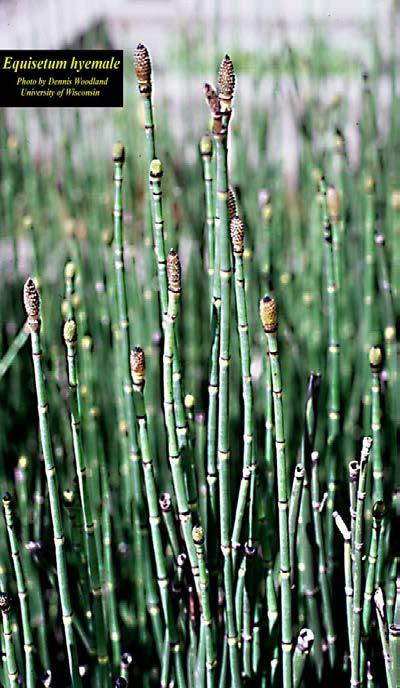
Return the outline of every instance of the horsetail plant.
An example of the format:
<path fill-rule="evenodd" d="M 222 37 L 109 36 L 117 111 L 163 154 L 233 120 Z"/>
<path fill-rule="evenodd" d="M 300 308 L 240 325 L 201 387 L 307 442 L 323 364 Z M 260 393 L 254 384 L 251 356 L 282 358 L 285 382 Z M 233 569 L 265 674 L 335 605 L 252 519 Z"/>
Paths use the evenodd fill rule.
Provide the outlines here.
<path fill-rule="evenodd" d="M 0 520 L 1 685 L 55 686 L 221 688 L 251 686 L 270 688 L 349 684 L 366 688 L 399 686 L 400 550 L 397 536 L 400 516 L 398 367 L 399 271 L 398 113 L 394 52 L 389 62 L 375 43 L 374 78 L 363 84 L 360 146 L 348 156 L 342 130 L 351 128 L 353 114 L 346 97 L 326 105 L 318 87 L 308 102 L 303 93 L 303 73 L 312 65 L 311 79 L 322 82 L 329 73 L 312 41 L 305 56 L 286 47 L 272 59 L 274 85 L 265 109 L 258 108 L 263 89 L 257 87 L 269 55 L 258 54 L 251 63 L 252 95 L 242 112 L 232 104 L 237 80 L 231 58 L 226 54 L 218 70 L 216 87 L 204 86 L 211 127 L 202 137 L 201 111 L 193 112 L 193 93 L 181 88 L 182 119 L 176 144 L 162 115 L 158 123 L 163 151 L 156 149 L 153 92 L 154 73 L 148 49 L 139 43 L 134 56 L 143 138 L 127 106 L 112 123 L 123 143 L 113 146 L 113 195 L 99 153 L 78 113 L 69 134 L 69 119 L 62 120 L 65 137 L 54 183 L 53 166 L 30 152 L 26 123 L 8 122 L 0 111 L 0 178 L 1 246 L 10 244 L 10 267 L 2 270 L 0 346 L 0 468 L 5 518 Z M 296 158 L 288 184 L 266 141 L 275 140 L 281 74 L 275 65 L 289 65 L 290 115 L 297 133 Z M 387 130 L 381 127 L 377 84 L 389 63 L 392 79 Z M 25 264 L 36 277 L 25 284 L 26 324 L 15 306 L 14 292 Z M 22 346 L 30 336 L 34 376 L 28 385 L 30 360 Z M 265 338 L 257 322 L 257 295 L 267 292 L 259 307 Z M 43 326 L 39 314 L 38 282 L 41 286 Z M 39 434 L 33 422 L 36 400 L 39 414 Z M 191 43 L 188 63 L 192 67 L 197 53 Z M 361 459 L 355 460 L 360 438 L 364 437 Z M 188 129 L 201 144 L 190 147 Z M 75 162 L 75 145 L 86 153 Z M 47 136 L 40 112 L 41 135 Z"/>
<path fill-rule="evenodd" d="M 24 286 L 23 297 L 27 320 L 30 331 L 39 423 L 40 436 L 45 465 L 55 549 L 58 585 L 68 657 L 69 670 L 73 686 L 81 687 L 81 681 L 79 672 L 74 631 L 72 627 L 72 612 L 68 579 L 62 514 L 58 491 L 58 482 L 53 453 L 48 415 L 49 410 L 41 357 L 41 346 L 40 333 L 41 329 L 40 312 L 40 300 L 39 293 L 32 279 L 28 278 Z"/>

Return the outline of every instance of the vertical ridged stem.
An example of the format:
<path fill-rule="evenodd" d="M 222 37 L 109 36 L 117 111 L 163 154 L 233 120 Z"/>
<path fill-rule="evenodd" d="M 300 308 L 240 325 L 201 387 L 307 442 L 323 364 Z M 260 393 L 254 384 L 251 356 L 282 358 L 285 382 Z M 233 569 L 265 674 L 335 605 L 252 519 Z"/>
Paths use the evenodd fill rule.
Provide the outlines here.
<path fill-rule="evenodd" d="M 254 408 L 251 372 L 250 341 L 246 297 L 246 286 L 243 265 L 243 246 L 238 252 L 233 245 L 234 265 L 234 280 L 240 352 L 242 383 L 242 393 L 244 410 L 243 431 L 243 468 L 251 467 L 252 470 L 250 479 L 254 491 L 256 477 L 255 472 L 254 449 Z M 253 500 L 250 500 L 249 519 L 249 540 L 252 541 L 253 537 L 253 519 L 254 517 Z M 231 226 L 232 232 L 232 224 L 239 218 L 233 218 Z"/>
<path fill-rule="evenodd" d="M 212 148 L 209 150 L 202 152 L 203 177 L 205 189 L 206 209 L 207 242 L 208 262 L 209 287 L 210 295 L 210 304 L 212 310 L 212 300 L 215 266 L 215 251 L 214 202 L 213 175 L 212 172 Z"/>
<path fill-rule="evenodd" d="M 45 464 L 45 471 L 46 475 L 55 548 L 57 576 L 67 650 L 70 675 L 74 688 L 82 686 L 79 672 L 77 654 L 74 633 L 72 626 L 72 611 L 68 581 L 65 546 L 62 515 L 58 491 L 58 483 L 53 453 L 48 416 L 47 396 L 42 368 L 40 338 L 39 332 L 31 331 L 32 354 L 34 369 L 41 441 Z"/>
<path fill-rule="evenodd" d="M 360 684 L 360 651 L 361 629 L 362 599 L 361 600 L 362 584 L 362 561 L 364 546 L 363 538 L 364 534 L 364 518 L 367 466 L 372 444 L 371 438 L 364 438 L 360 461 L 360 467 L 357 492 L 356 521 L 355 526 L 354 539 L 352 551 L 353 557 L 353 615 L 352 634 L 351 657 L 351 685 L 355 687 Z"/>
<path fill-rule="evenodd" d="M 383 477 L 382 438 L 381 420 L 382 416 L 381 401 L 380 371 L 371 366 L 371 390 L 372 412 L 371 423 L 373 443 L 372 456 L 373 495 L 373 502 L 384 500 Z"/>
<path fill-rule="evenodd" d="M 397 622 L 397 624 L 391 624 L 389 627 L 389 645 L 391 657 L 392 667 L 392 684 L 394 688 L 400 687 L 400 626 Z"/>
<path fill-rule="evenodd" d="M 120 347 L 121 383 L 124 402 L 124 407 L 128 433 L 129 469 L 133 485 L 134 515 L 135 529 L 137 540 L 137 551 L 138 559 L 135 563 L 137 570 L 136 592 L 140 608 L 142 603 L 139 598 L 143 597 L 144 574 L 142 549 L 143 545 L 142 538 L 139 534 L 144 523 L 143 502 L 139 461 L 140 461 L 138 446 L 132 388 L 130 376 L 129 356 L 130 352 L 130 342 L 126 284 L 125 275 L 123 238 L 122 179 L 123 161 L 115 160 L 114 168 L 114 258 L 117 306 L 120 336 Z M 146 636 L 144 624 L 146 620 L 140 620 L 142 627 L 143 640 Z"/>
<path fill-rule="evenodd" d="M 174 328 L 177 316 L 180 293 L 168 290 L 168 309 L 164 319 L 164 345 L 163 362 L 164 412 L 167 431 L 169 460 L 179 516 L 186 546 L 195 580 L 198 576 L 197 559 L 192 536 L 191 514 L 186 491 L 185 477 L 176 429 L 173 389 Z"/>
<path fill-rule="evenodd" d="M 344 543 L 344 573 L 345 585 L 346 607 L 346 614 L 347 628 L 349 648 L 351 648 L 352 642 L 352 602 L 353 598 L 352 577 L 351 540 L 351 532 L 346 526 L 340 515 L 335 510 L 333 517 L 338 528 L 343 537 Z"/>
<path fill-rule="evenodd" d="M 212 616 L 209 591 L 209 577 L 205 557 L 205 552 L 204 539 L 202 529 L 195 528 L 193 534 L 198 562 L 199 570 L 199 582 L 201 606 L 201 620 L 204 628 L 205 640 L 206 666 L 207 671 L 206 676 L 207 688 L 213 688 L 215 683 L 217 660 L 216 649 L 212 624 Z"/>
<path fill-rule="evenodd" d="M 103 600 L 102 583 L 100 575 L 99 560 L 94 530 L 93 513 L 87 477 L 87 465 L 82 443 L 78 366 L 76 358 L 76 332 L 72 339 L 65 337 L 67 352 L 68 380 L 70 391 L 70 417 L 73 445 L 79 489 L 88 559 L 88 565 L 89 581 L 92 600 L 94 628 L 95 633 L 98 668 L 99 675 L 103 681 L 107 679 L 109 661 L 107 651 L 107 646 L 103 608 Z M 75 326 L 75 321 L 67 321 L 64 330 L 64 335 L 69 325 Z"/>
<path fill-rule="evenodd" d="M 298 521 L 302 494 L 305 472 L 304 467 L 298 464 L 295 469 L 290 499 L 289 514 L 289 530 L 290 552 L 292 582 L 292 586 L 294 583 L 295 562 L 296 546 L 296 541 L 298 525 Z"/>
<path fill-rule="evenodd" d="M 292 688 L 293 684 L 292 667 L 292 613 L 290 552 L 288 506 L 288 479 L 286 463 L 284 422 L 283 414 L 281 369 L 279 359 L 276 328 L 272 331 L 265 330 L 268 342 L 268 353 L 271 367 L 275 428 L 276 466 L 279 519 L 279 540 L 281 583 L 281 640 L 282 650 L 283 684 L 284 688 Z"/>
<path fill-rule="evenodd" d="M 217 196 L 216 209 L 218 220 L 218 226 L 216 240 L 219 245 L 219 262 L 221 296 L 220 319 L 219 366 L 218 424 L 217 431 L 219 490 L 219 504 L 221 549 L 224 560 L 223 570 L 227 629 L 232 688 L 238 688 L 240 681 L 238 644 L 233 594 L 233 572 L 231 554 L 231 483 L 229 425 L 229 391 L 231 284 L 232 272 L 230 254 L 230 242 L 228 222 L 228 184 L 227 161 L 226 130 L 221 135 L 215 136 L 217 167 L 216 192 Z"/>
<path fill-rule="evenodd" d="M 378 587 L 375 592 L 374 599 L 378 623 L 379 633 L 381 642 L 386 675 L 387 684 L 388 688 L 397 688 L 392 681 L 392 663 L 390 651 L 388 627 L 383 594 L 381 588 Z"/>
<path fill-rule="evenodd" d="M 327 208 L 327 191 L 325 181 L 320 183 L 323 200 L 323 220 L 326 284 L 328 311 L 328 381 L 329 385 L 328 408 L 328 424 L 327 453 L 326 457 L 328 474 L 327 526 L 327 550 L 329 571 L 331 574 L 334 560 L 333 523 L 332 514 L 335 508 L 335 503 L 337 487 L 338 455 L 338 443 L 340 424 L 340 352 L 337 289 L 335 277 L 335 267 L 333 247 L 332 227 Z"/>
<path fill-rule="evenodd" d="M 299 634 L 296 646 L 293 655 L 293 682 L 294 688 L 298 688 L 301 684 L 307 658 L 310 652 L 314 639 L 314 635 L 312 631 L 308 629 L 302 629 Z"/>
<path fill-rule="evenodd" d="M 372 531 L 366 571 L 364 595 L 362 614 L 362 638 L 360 668 L 360 677 L 362 684 L 364 681 L 366 662 L 367 646 L 370 629 L 372 608 L 372 599 L 375 587 L 375 578 L 379 541 L 381 534 L 381 524 L 384 513 L 384 507 L 383 502 L 376 502 L 373 509 Z"/>
<path fill-rule="evenodd" d="M 331 667 L 333 667 L 335 662 L 335 647 L 336 637 L 333 622 L 333 618 L 331 596 L 327 574 L 327 567 L 326 554 L 321 511 L 322 505 L 320 494 L 319 465 L 319 457 L 317 452 L 311 453 L 311 491 L 314 525 L 315 535 L 318 552 L 318 562 L 319 578 L 322 597 L 323 621 L 326 628 L 329 656 Z"/>
<path fill-rule="evenodd" d="M 17 686 L 19 682 L 18 677 L 18 670 L 16 658 L 15 645 L 14 647 L 13 633 L 10 612 L 2 612 L 3 632 L 6 659 L 5 664 L 7 671 L 7 675 L 10 687 Z"/>
<path fill-rule="evenodd" d="M 182 652 L 177 631 L 170 593 L 170 585 L 168 575 L 167 564 L 164 552 L 160 524 L 160 518 L 156 484 L 154 473 L 153 461 L 150 447 L 143 389 L 143 384 L 133 381 L 133 391 L 139 434 L 145 490 L 148 508 L 148 514 L 157 578 L 165 623 L 170 645 L 170 651 L 173 655 L 177 681 L 177 685 L 181 688 L 187 683 L 182 679 L 183 675 Z"/>
<path fill-rule="evenodd" d="M 16 580 L 21 614 L 25 661 L 25 678 L 27 688 L 34 688 L 36 679 L 36 674 L 34 664 L 34 651 L 32 630 L 31 623 L 28 600 L 28 592 L 24 572 L 22 566 L 19 546 L 15 530 L 14 515 L 12 507 L 12 498 L 7 493 L 3 498 L 3 504 L 9 542 L 15 576 Z"/>

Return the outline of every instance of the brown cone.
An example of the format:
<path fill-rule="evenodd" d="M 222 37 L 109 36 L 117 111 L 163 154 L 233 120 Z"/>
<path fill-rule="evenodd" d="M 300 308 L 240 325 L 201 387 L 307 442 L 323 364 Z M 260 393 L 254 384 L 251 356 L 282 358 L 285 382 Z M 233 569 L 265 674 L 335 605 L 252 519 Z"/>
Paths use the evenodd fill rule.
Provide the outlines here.
<path fill-rule="evenodd" d="M 177 253 L 171 248 L 167 257 L 167 267 L 168 289 L 173 292 L 178 293 L 181 291 L 181 267 L 179 257 Z"/>
<path fill-rule="evenodd" d="M 130 365 L 132 378 L 134 385 L 140 385 L 144 382 L 145 376 L 145 355 L 143 349 L 136 347 L 131 350 L 130 357 Z"/>

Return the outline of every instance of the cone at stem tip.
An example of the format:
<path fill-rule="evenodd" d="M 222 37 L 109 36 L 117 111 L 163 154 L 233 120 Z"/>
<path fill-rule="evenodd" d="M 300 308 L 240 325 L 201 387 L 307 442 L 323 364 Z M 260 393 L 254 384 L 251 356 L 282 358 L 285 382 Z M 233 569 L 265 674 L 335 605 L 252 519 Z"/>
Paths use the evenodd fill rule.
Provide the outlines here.
<path fill-rule="evenodd" d="M 181 290 L 181 267 L 179 257 L 177 253 L 174 249 L 170 249 L 167 258 L 167 267 L 168 289 L 175 293 L 179 293 Z"/>
<path fill-rule="evenodd" d="M 158 159 L 153 159 L 150 165 L 150 176 L 153 177 L 161 177 L 163 174 L 163 170 L 161 161 Z"/>
<path fill-rule="evenodd" d="M 373 347 L 371 347 L 369 354 L 369 362 L 372 370 L 379 372 L 380 369 L 382 365 L 382 360 L 383 360 L 381 347 L 376 346 Z"/>
<path fill-rule="evenodd" d="M 231 100 L 233 96 L 235 87 L 236 78 L 233 64 L 231 59 L 229 55 L 225 54 L 220 66 L 218 74 L 218 91 L 221 98 L 227 100 Z"/>
<path fill-rule="evenodd" d="M 24 304 L 26 312 L 28 317 L 33 319 L 37 319 L 39 315 L 40 304 L 40 300 L 38 291 L 32 278 L 28 278 L 24 286 Z"/>
<path fill-rule="evenodd" d="M 66 280 L 72 280 L 75 278 L 76 272 L 76 267 L 74 262 L 70 261 L 68 261 L 65 265 L 64 272 L 64 276 Z"/>
<path fill-rule="evenodd" d="M 198 545 L 199 545 L 203 544 L 204 540 L 204 531 L 202 527 L 200 526 L 195 526 L 192 531 L 192 535 L 194 543 Z"/>
<path fill-rule="evenodd" d="M 211 156 L 213 149 L 213 145 L 211 136 L 209 134 L 205 134 L 201 139 L 200 144 L 200 149 L 201 155 L 206 156 Z"/>
<path fill-rule="evenodd" d="M 65 322 L 63 330 L 63 337 L 66 344 L 74 344 L 77 339 L 77 328 L 75 320 L 71 319 Z"/>
<path fill-rule="evenodd" d="M 0 611 L 5 614 L 7 614 L 11 611 L 13 606 L 12 597 L 8 594 L 4 592 L 0 592 Z"/>
<path fill-rule="evenodd" d="M 150 86 L 151 84 L 152 69 L 151 60 L 147 47 L 140 43 L 136 47 L 134 54 L 134 62 L 135 70 L 139 85 L 145 85 Z"/>
<path fill-rule="evenodd" d="M 139 347 L 135 347 L 131 350 L 130 357 L 130 365 L 132 378 L 134 385 L 140 385 L 144 383 L 145 377 L 145 355 L 143 349 Z"/>
<path fill-rule="evenodd" d="M 244 248 L 244 241 L 245 229 L 243 221 L 239 216 L 235 215 L 232 219 L 230 223 L 230 232 L 233 250 L 236 255 L 242 255 Z"/>
<path fill-rule="evenodd" d="M 204 94 L 212 115 L 214 117 L 220 117 L 221 113 L 220 102 L 217 93 L 212 85 L 208 83 L 205 83 L 204 88 Z"/>
<path fill-rule="evenodd" d="M 276 331 L 278 324 L 276 303 L 274 298 L 266 294 L 260 301 L 260 316 L 263 327 L 266 333 L 272 333 Z"/>
<path fill-rule="evenodd" d="M 113 146 L 113 161 L 116 163 L 123 163 L 125 159 L 125 149 L 124 145 L 120 142 L 116 142 Z"/>

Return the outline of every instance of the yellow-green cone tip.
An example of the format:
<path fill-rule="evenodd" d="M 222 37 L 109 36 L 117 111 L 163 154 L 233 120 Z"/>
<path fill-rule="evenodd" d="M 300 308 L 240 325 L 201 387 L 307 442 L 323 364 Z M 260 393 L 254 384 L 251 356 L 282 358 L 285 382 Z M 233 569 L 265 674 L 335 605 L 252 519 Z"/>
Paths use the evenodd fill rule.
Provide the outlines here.
<path fill-rule="evenodd" d="M 113 149 L 112 153 L 114 162 L 118 162 L 123 163 L 125 159 L 125 148 L 123 144 L 120 142 L 118 142 L 113 145 Z"/>
<path fill-rule="evenodd" d="M 76 342 L 77 336 L 77 329 L 76 322 L 72 319 L 67 321 L 64 325 L 63 332 L 63 336 L 64 340 L 67 344 L 71 344 Z"/>
<path fill-rule="evenodd" d="M 190 409 L 191 409 L 194 407 L 195 403 L 195 397 L 191 394 L 186 394 L 184 400 L 184 402 L 185 408 Z"/>
<path fill-rule="evenodd" d="M 25 282 L 23 294 L 24 305 L 26 313 L 29 319 L 33 320 L 37 320 L 39 316 L 40 304 L 40 299 L 38 291 L 32 278 L 27 278 L 29 279 Z"/>
<path fill-rule="evenodd" d="M 240 217 L 236 215 L 232 219 L 230 223 L 230 232 L 232 245 L 234 253 L 238 255 L 242 255 L 244 248 L 244 241 L 245 229 L 243 221 Z"/>
<path fill-rule="evenodd" d="M 204 531 L 202 527 L 200 526 L 195 526 L 192 531 L 192 535 L 194 543 L 199 545 L 203 544 L 204 540 Z"/>
<path fill-rule="evenodd" d="M 70 261 L 66 263 L 64 270 L 64 276 L 66 280 L 70 280 L 74 279 L 76 272 L 76 267 L 74 262 Z"/>
<path fill-rule="evenodd" d="M 369 356 L 369 360 L 371 367 L 376 368 L 380 367 L 382 363 L 382 351 L 380 347 L 373 347 L 370 349 Z"/>
<path fill-rule="evenodd" d="M 63 501 L 65 506 L 71 506 L 74 502 L 75 499 L 74 494 L 72 490 L 64 490 L 63 495 Z"/>
<path fill-rule="evenodd" d="M 267 332 L 273 333 L 272 332 L 276 331 L 278 323 L 276 303 L 274 298 L 270 296 L 266 295 L 261 299 L 260 304 L 260 316 L 263 327 L 266 333 Z"/>
<path fill-rule="evenodd" d="M 234 67 L 230 56 L 226 54 L 223 59 L 220 66 L 218 76 L 218 89 L 219 93 L 223 98 L 230 99 L 233 97 L 235 86 L 236 79 L 235 74 Z"/>
<path fill-rule="evenodd" d="M 32 229 L 33 225 L 32 217 L 28 215 L 25 215 L 23 219 L 23 227 L 26 229 Z"/>
<path fill-rule="evenodd" d="M 158 159 L 153 159 L 150 165 L 150 175 L 156 177 L 162 176 L 163 172 L 162 164 L 160 160 Z"/>
<path fill-rule="evenodd" d="M 18 460 L 18 468 L 22 469 L 20 470 L 24 470 L 27 468 L 28 464 L 28 459 L 25 455 L 21 455 Z"/>
<path fill-rule="evenodd" d="M 145 376 L 145 355 L 143 349 L 139 347 L 135 347 L 131 350 L 130 357 L 130 366 L 132 378 L 134 384 L 140 384 L 144 382 Z"/>
<path fill-rule="evenodd" d="M 175 250 L 171 249 L 168 254 L 166 264 L 167 262 L 167 271 L 168 287 L 170 291 L 177 293 L 181 292 L 181 269 L 179 257 Z"/>
<path fill-rule="evenodd" d="M 209 134 L 205 134 L 201 139 L 200 144 L 200 151 L 202 155 L 211 155 L 213 150 L 213 145 L 211 136 Z"/>

